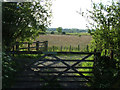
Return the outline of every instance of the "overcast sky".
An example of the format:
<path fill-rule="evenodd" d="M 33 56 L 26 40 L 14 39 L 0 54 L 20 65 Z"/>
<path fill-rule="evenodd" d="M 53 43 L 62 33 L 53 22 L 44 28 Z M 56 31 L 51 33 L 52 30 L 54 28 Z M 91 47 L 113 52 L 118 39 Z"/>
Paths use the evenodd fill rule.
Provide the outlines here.
<path fill-rule="evenodd" d="M 88 23 L 82 16 L 77 13 L 77 11 L 80 11 L 80 7 L 82 11 L 85 11 L 87 9 L 91 9 L 92 5 L 91 7 L 91 0 L 55 0 L 53 3 L 52 10 L 53 14 L 52 23 L 50 27 L 53 28 L 61 27 L 66 28 L 73 28 L 86 29 L 86 24 Z M 106 4 L 107 3 L 109 3 L 106 1 L 113 1 L 111 0 L 92 0 L 97 3 L 101 1 Z"/>

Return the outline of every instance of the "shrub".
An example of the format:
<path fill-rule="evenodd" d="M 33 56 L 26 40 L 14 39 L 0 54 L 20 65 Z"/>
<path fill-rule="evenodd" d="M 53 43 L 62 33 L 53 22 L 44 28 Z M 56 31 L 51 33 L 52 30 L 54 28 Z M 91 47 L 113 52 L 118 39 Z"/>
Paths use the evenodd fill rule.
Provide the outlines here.
<path fill-rule="evenodd" d="M 94 65 L 94 77 L 95 75 L 94 80 L 93 87 L 100 88 L 106 88 L 110 87 L 113 81 L 116 76 L 117 72 L 115 60 L 111 59 L 109 58 L 111 57 L 105 56 L 99 56 L 101 57 L 97 57 L 97 59 Z"/>
<path fill-rule="evenodd" d="M 51 34 L 55 34 L 53 30 L 51 33 Z"/>
<path fill-rule="evenodd" d="M 79 36 L 80 37 L 81 37 L 80 33 Z"/>
<path fill-rule="evenodd" d="M 13 83 L 12 84 L 14 77 L 14 75 L 16 71 L 15 66 L 16 68 L 16 63 L 9 57 L 11 56 L 9 56 L 3 52 L 2 55 L 2 79 L 3 83 L 2 84 L 3 88 L 9 88 Z"/>
<path fill-rule="evenodd" d="M 62 32 L 62 34 L 66 34 L 66 32 Z"/>

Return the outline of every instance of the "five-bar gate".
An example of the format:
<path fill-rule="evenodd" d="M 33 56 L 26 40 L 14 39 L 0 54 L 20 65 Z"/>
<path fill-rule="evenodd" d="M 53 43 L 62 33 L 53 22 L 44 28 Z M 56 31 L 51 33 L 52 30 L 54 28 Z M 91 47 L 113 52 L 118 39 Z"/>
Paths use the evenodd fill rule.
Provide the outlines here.
<path fill-rule="evenodd" d="M 64 83 L 69 83 L 70 86 L 70 83 L 77 83 L 77 85 L 81 85 L 81 83 L 82 83 L 86 84 L 84 83 L 92 82 L 93 70 L 94 59 L 91 60 L 89 57 L 91 57 L 93 54 L 93 58 L 96 54 L 97 53 L 85 52 L 43 52 L 44 55 L 39 59 L 38 60 L 33 62 L 29 67 L 35 74 L 36 75 L 39 77 L 39 82 L 44 83 L 42 84 L 49 83 L 60 83 L 67 86 L 69 85 Z M 68 54 L 68 57 L 71 57 L 71 55 L 75 55 L 76 54 L 80 56 L 80 58 L 78 59 L 73 58 L 75 59 L 69 58 L 70 59 L 60 58 L 62 57 L 58 54 L 63 54 L 67 56 Z"/>

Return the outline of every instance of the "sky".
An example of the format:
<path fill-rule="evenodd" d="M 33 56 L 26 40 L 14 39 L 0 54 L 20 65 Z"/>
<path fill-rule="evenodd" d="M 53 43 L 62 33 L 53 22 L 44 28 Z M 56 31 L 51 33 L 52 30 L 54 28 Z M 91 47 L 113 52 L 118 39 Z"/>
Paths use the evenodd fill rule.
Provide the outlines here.
<path fill-rule="evenodd" d="M 91 0 L 57 0 L 53 0 L 52 11 L 52 20 L 50 28 L 55 28 L 59 27 L 66 28 L 74 28 L 83 29 L 87 29 L 86 24 L 88 24 L 88 23 L 85 19 L 85 18 L 81 16 L 81 15 L 76 12 L 81 10 L 80 9 L 83 11 L 85 11 L 87 9 L 91 10 L 92 7 Z M 107 2 L 112 0 L 92 0 L 93 2 L 97 3 L 101 1 L 106 4 L 107 3 L 109 3 Z"/>

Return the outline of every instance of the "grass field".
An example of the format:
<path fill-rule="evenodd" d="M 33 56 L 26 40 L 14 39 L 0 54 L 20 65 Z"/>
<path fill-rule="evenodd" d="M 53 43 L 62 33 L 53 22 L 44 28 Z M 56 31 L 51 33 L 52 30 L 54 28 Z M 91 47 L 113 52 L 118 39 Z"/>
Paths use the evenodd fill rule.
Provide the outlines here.
<path fill-rule="evenodd" d="M 48 41 L 48 47 L 56 46 L 59 47 L 63 46 L 64 47 L 70 47 L 71 44 L 71 47 L 78 47 L 79 44 L 81 49 L 86 47 L 90 42 L 92 39 L 93 38 L 89 35 L 81 35 L 80 37 L 76 35 L 53 35 L 49 34 L 47 35 L 41 35 L 35 39 L 37 40 L 35 41 Z"/>

